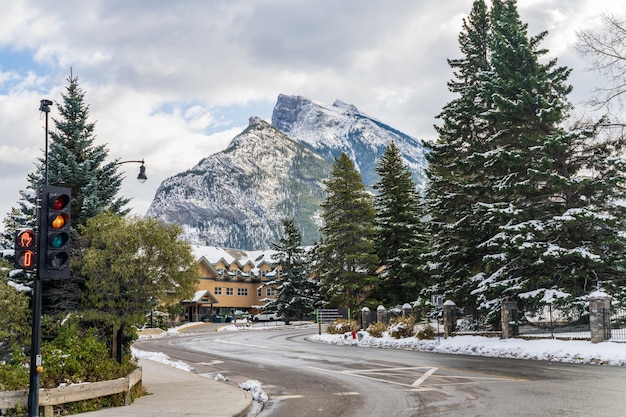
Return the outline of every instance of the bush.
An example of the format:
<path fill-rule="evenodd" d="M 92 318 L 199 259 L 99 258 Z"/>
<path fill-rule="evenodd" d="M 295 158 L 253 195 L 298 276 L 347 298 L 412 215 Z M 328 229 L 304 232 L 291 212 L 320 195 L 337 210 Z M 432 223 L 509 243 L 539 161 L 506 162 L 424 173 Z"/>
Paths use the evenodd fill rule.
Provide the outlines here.
<path fill-rule="evenodd" d="M 391 336 L 396 339 L 411 337 L 415 336 L 415 330 L 414 328 L 415 324 L 415 320 L 413 316 L 407 316 L 409 317 L 395 319 L 390 325 L 389 331 Z"/>
<path fill-rule="evenodd" d="M 95 329 L 91 329 L 82 335 L 76 325 L 60 327 L 57 337 L 53 340 L 42 344 L 43 371 L 41 375 L 41 388 L 54 388 L 63 383 L 69 384 L 74 383 L 103 381 L 116 379 L 127 375 L 137 366 L 128 359 L 120 364 L 110 357 L 110 351 L 107 345 L 96 337 Z"/>
<path fill-rule="evenodd" d="M 435 338 L 436 334 L 434 327 L 429 324 L 428 325 L 419 331 L 417 333 L 416 337 L 421 340 L 431 340 Z"/>
<path fill-rule="evenodd" d="M 0 364 L 0 391 L 7 391 L 22 390 L 27 388 L 29 383 L 29 369 L 26 365 L 18 363 L 10 363 L 5 364 Z"/>
<path fill-rule="evenodd" d="M 342 334 L 347 332 L 358 331 L 359 327 L 358 322 L 355 320 L 338 319 L 338 320 L 328 325 L 326 331 L 330 334 Z"/>
<path fill-rule="evenodd" d="M 386 331 L 386 325 L 382 322 L 376 322 L 372 323 L 368 326 L 367 331 L 370 335 L 370 336 L 378 338 L 382 337 L 384 332 Z"/>

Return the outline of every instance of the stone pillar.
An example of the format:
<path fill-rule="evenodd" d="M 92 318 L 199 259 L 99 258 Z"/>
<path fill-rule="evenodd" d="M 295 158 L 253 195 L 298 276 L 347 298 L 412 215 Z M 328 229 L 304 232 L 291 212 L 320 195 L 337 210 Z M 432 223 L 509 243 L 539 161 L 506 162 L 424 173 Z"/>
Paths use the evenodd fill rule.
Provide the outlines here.
<path fill-rule="evenodd" d="M 448 300 L 443 303 L 443 317 L 444 335 L 444 339 L 451 335 L 455 331 L 456 319 L 456 305 L 452 300 Z"/>
<path fill-rule="evenodd" d="M 363 307 L 361 310 L 361 326 L 363 330 L 367 329 L 370 323 L 370 309 L 367 307 Z"/>
<path fill-rule="evenodd" d="M 413 312 L 412 306 L 408 303 L 405 303 L 402 307 L 402 312 L 403 318 L 405 318 L 411 316 Z"/>
<path fill-rule="evenodd" d="M 502 300 L 501 311 L 502 338 L 510 338 L 519 334 L 519 329 L 516 323 L 516 318 L 518 310 L 517 302 L 513 300 L 509 299 Z"/>
<path fill-rule="evenodd" d="M 590 328 L 591 332 L 591 342 L 596 343 L 611 339 L 610 311 L 611 303 L 611 297 L 606 293 L 602 291 L 597 291 L 589 295 Z"/>
<path fill-rule="evenodd" d="M 387 312 L 386 308 L 382 305 L 379 305 L 377 308 L 377 320 L 378 322 L 387 323 Z"/>

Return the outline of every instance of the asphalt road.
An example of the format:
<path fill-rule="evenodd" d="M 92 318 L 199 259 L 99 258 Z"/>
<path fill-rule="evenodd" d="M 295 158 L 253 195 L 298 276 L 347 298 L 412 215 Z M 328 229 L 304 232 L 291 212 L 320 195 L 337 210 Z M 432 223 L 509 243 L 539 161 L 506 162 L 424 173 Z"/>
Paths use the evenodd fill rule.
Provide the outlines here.
<path fill-rule="evenodd" d="M 198 372 L 212 376 L 220 373 L 235 384 L 251 379 L 258 380 L 270 398 L 259 412 L 258 417 L 359 416 L 392 416 L 396 417 L 441 416 L 582 416 L 614 417 L 626 415 L 626 369 L 618 367 L 583 365 L 430 353 L 385 349 L 327 345 L 305 341 L 306 336 L 317 333 L 317 328 L 270 328 L 263 330 L 248 330 L 233 332 L 203 332 L 201 327 L 188 336 L 137 342 L 136 348 L 164 352 L 172 358 L 191 363 Z"/>

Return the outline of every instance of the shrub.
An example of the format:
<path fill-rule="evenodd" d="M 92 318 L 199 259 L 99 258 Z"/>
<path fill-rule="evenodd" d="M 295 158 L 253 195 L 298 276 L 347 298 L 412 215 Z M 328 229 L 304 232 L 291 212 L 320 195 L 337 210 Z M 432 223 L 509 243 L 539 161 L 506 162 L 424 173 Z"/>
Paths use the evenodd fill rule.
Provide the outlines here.
<path fill-rule="evenodd" d="M 419 331 L 417 333 L 416 337 L 421 340 L 431 340 L 435 338 L 436 334 L 434 327 L 429 324 L 423 328 Z"/>
<path fill-rule="evenodd" d="M 14 362 L 15 363 L 0 364 L 0 391 L 5 391 L 22 390 L 27 388 L 29 383 L 29 368 L 25 365 L 20 363 Z"/>
<path fill-rule="evenodd" d="M 70 383 L 92 382 L 116 379 L 125 376 L 135 368 L 135 364 L 127 360 L 120 364 L 110 357 L 110 351 L 106 344 L 97 338 L 93 329 L 81 334 L 75 325 L 60 327 L 57 337 L 53 341 L 42 343 L 43 370 L 41 377 L 41 388 L 54 388 L 63 383 Z"/>
<path fill-rule="evenodd" d="M 370 335 L 370 336 L 378 338 L 382 337 L 384 332 L 386 331 L 386 325 L 382 322 L 376 322 L 372 323 L 368 326 L 367 331 Z"/>
<path fill-rule="evenodd" d="M 347 332 L 358 331 L 359 327 L 358 322 L 355 320 L 338 319 L 338 320 L 328 325 L 326 331 L 330 334 L 342 334 Z"/>
<path fill-rule="evenodd" d="M 411 337 L 415 336 L 415 330 L 414 328 L 415 324 L 415 320 L 413 316 L 406 316 L 408 317 L 395 319 L 391 324 L 389 330 L 391 336 L 396 339 Z"/>

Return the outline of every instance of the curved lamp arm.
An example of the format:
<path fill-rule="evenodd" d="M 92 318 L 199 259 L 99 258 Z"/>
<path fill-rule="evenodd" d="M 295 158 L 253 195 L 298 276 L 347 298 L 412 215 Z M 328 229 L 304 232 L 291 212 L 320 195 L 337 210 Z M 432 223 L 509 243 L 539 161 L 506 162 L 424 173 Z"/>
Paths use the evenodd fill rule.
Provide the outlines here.
<path fill-rule="evenodd" d="M 139 163 L 141 164 L 140 169 L 140 171 L 137 177 L 137 179 L 140 183 L 144 183 L 147 179 L 146 172 L 145 174 L 146 169 L 144 165 L 144 161 L 143 159 L 141 160 L 132 160 L 126 161 L 116 162 L 117 165 L 119 165 L 127 163 Z"/>

